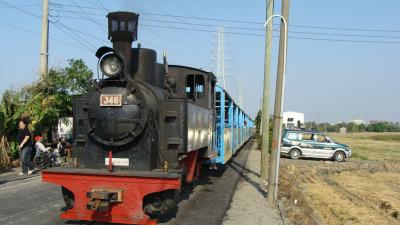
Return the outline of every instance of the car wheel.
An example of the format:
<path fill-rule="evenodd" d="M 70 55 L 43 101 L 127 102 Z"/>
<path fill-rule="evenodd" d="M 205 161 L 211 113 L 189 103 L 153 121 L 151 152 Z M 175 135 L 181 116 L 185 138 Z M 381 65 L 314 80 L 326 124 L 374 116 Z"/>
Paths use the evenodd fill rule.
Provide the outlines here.
<path fill-rule="evenodd" d="M 344 162 L 345 160 L 345 154 L 342 152 L 336 152 L 334 155 L 334 160 L 338 162 Z"/>
<path fill-rule="evenodd" d="M 301 154 L 300 150 L 296 149 L 294 149 L 290 151 L 290 155 L 289 153 L 291 159 L 299 159 L 301 155 Z"/>

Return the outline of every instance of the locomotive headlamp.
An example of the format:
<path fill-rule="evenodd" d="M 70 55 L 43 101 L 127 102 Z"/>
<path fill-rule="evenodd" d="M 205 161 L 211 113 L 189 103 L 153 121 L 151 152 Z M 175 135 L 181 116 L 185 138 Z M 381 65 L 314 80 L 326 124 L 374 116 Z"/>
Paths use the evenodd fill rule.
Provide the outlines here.
<path fill-rule="evenodd" d="M 118 55 L 114 54 L 107 54 L 101 58 L 100 61 L 100 68 L 103 74 L 110 78 L 115 76 L 119 74 L 122 70 L 122 61 L 120 57 Z"/>

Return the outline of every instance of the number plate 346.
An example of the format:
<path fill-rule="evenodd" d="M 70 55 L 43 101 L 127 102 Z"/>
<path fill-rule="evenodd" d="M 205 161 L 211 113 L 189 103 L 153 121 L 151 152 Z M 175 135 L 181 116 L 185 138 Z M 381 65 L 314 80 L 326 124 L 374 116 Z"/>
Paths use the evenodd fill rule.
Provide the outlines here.
<path fill-rule="evenodd" d="M 102 94 L 100 97 L 100 106 L 114 106 L 114 107 L 118 106 L 122 106 L 122 95 L 120 94 Z"/>

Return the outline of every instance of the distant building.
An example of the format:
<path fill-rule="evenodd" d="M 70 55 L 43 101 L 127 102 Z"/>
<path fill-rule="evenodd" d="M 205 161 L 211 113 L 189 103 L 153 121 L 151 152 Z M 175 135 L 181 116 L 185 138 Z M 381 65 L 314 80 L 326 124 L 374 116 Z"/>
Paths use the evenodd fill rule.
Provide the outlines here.
<path fill-rule="evenodd" d="M 359 119 L 355 119 L 350 121 L 356 125 L 359 125 L 364 124 L 365 126 L 366 122 L 364 121 Z"/>
<path fill-rule="evenodd" d="M 302 113 L 289 111 L 283 113 L 283 123 L 286 129 L 293 129 L 297 128 L 299 128 L 297 129 L 304 128 L 305 119 L 304 121 L 304 113 Z"/>
<path fill-rule="evenodd" d="M 68 139 L 66 140 L 72 139 L 73 125 L 73 118 L 71 117 L 67 117 L 65 118 L 59 119 L 57 129 L 57 135 L 54 137 L 59 138 L 63 138 Z"/>
<path fill-rule="evenodd" d="M 372 120 L 368 122 L 370 123 L 368 124 L 375 124 L 380 123 L 385 121 L 379 120 Z"/>

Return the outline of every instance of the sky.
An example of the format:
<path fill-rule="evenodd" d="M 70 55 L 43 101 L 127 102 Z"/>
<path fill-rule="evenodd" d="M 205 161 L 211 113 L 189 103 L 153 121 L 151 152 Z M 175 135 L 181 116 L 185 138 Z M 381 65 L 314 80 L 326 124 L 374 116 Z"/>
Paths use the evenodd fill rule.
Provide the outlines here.
<path fill-rule="evenodd" d="M 399 14 L 400 0 L 387 0 L 379 2 L 370 0 L 335 1 L 301 0 L 291 0 L 290 6 L 287 72 L 285 90 L 284 111 L 304 112 L 306 121 L 335 122 L 355 119 L 400 121 L 400 106 L 398 98 L 400 94 L 399 58 L 400 40 Z M 156 49 L 160 63 L 162 52 L 166 50 L 169 64 L 177 64 L 190 66 L 216 72 L 217 31 L 219 27 L 224 26 L 224 46 L 226 59 L 225 63 L 227 72 L 226 83 L 228 91 L 237 103 L 240 87 L 243 91 L 243 108 L 253 119 L 259 109 L 263 90 L 265 40 L 263 26 L 265 19 L 265 1 L 225 0 L 204 0 L 200 1 L 186 0 L 113 0 L 50 0 L 49 57 L 49 67 L 64 66 L 69 58 L 82 58 L 96 74 L 97 68 L 97 58 L 93 55 L 98 47 L 111 45 L 107 39 L 107 13 L 111 11 L 132 11 L 140 14 L 139 21 L 138 41 L 142 47 Z M 0 0 L 0 46 L 2 50 L 0 72 L 0 94 L 9 88 L 15 89 L 38 79 L 41 21 L 41 8 L 39 0 L 18 0 L 12 1 Z M 279 39 L 275 36 L 273 43 L 270 94 L 270 114 L 274 114 L 272 106 L 274 100 L 276 69 Z M 281 1 L 275 1 L 274 12 L 279 15 Z M 279 22 L 276 18 L 274 27 L 278 29 Z M 273 36 L 280 35 L 277 30 Z"/>

